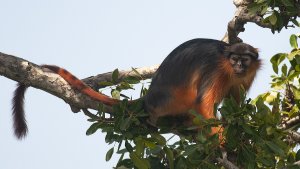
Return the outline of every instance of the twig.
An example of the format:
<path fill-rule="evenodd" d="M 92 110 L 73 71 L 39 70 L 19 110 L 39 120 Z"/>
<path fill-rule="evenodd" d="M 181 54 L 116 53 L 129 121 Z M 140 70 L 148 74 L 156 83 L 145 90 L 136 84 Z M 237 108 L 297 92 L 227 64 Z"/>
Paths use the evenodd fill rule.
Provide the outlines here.
<path fill-rule="evenodd" d="M 216 160 L 223 166 L 227 169 L 239 169 L 239 168 L 227 159 L 227 152 L 223 150 L 222 151 L 222 158 L 218 157 Z"/>
<path fill-rule="evenodd" d="M 279 128 L 284 130 L 287 129 L 291 128 L 292 127 L 299 124 L 300 122 L 300 116 L 297 116 L 295 117 L 283 122 L 283 123 Z"/>
<path fill-rule="evenodd" d="M 296 166 L 298 166 L 299 168 L 300 165 L 300 160 L 293 163 L 294 168 Z M 281 168 L 283 169 L 288 169 L 292 167 L 290 166 L 286 166 L 286 167 Z"/>
<path fill-rule="evenodd" d="M 100 118 L 86 109 L 82 109 L 82 110 L 84 114 L 92 119 L 98 119 Z"/>
<path fill-rule="evenodd" d="M 300 133 L 295 131 L 289 131 L 289 135 L 293 141 L 298 142 L 296 143 L 300 143 Z"/>
<path fill-rule="evenodd" d="M 131 76 L 144 79 L 150 79 L 156 71 L 158 69 L 159 65 L 155 65 L 153 66 L 140 68 L 136 68 L 133 70 L 127 70 L 119 71 L 119 78 L 118 76 L 117 82 L 120 82 L 125 78 L 129 76 Z M 81 80 L 83 81 L 90 86 L 95 89 L 98 89 L 102 87 L 102 86 L 99 85 L 99 82 L 105 82 L 103 81 L 112 82 L 112 73 L 114 72 L 108 72 L 106 73 L 100 74 L 83 79 Z M 136 73 L 137 71 L 138 73 L 138 74 Z"/>

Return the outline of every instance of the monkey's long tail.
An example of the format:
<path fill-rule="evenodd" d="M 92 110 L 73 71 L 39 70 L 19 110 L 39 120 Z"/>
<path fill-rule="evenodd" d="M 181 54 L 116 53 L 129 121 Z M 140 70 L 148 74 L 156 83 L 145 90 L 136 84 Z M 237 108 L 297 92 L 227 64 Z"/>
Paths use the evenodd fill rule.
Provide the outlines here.
<path fill-rule="evenodd" d="M 43 68 L 45 68 L 49 69 L 55 73 L 59 75 L 69 83 L 73 88 L 78 90 L 83 93 L 96 100 L 103 103 L 104 104 L 111 106 L 119 103 L 120 101 L 116 99 L 110 98 L 110 97 L 95 91 L 90 87 L 76 77 L 71 73 L 64 69 L 54 65 L 42 65 Z"/>
<path fill-rule="evenodd" d="M 13 108 L 12 106 L 13 113 L 12 111 L 13 121 L 14 133 L 17 138 L 20 139 L 24 138 L 26 135 L 28 131 L 28 128 L 26 122 L 24 108 L 24 97 L 26 90 L 29 87 L 21 83 L 19 83 L 18 82 L 17 87 L 14 92 L 14 96 L 12 102 Z"/>

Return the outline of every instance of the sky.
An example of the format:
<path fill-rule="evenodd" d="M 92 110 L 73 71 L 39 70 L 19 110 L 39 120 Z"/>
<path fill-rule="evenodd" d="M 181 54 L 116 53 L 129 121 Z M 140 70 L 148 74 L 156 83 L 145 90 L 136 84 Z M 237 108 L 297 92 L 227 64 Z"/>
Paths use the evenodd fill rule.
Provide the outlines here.
<path fill-rule="evenodd" d="M 65 68 L 81 78 L 111 71 L 117 68 L 121 70 L 127 70 L 133 67 L 139 67 L 150 66 L 161 63 L 166 56 L 176 47 L 185 41 L 195 38 L 201 38 L 222 39 L 226 31 L 227 23 L 233 16 L 235 8 L 231 0 L 224 1 L 216 0 L 205 1 L 193 0 L 186 1 L 172 0 L 154 0 L 150 1 L 140 0 L 130 0 L 126 1 L 116 0 L 107 1 L 101 0 L 53 0 L 49 1 L 37 0 L 18 1 L 14 0 L 0 0 L 0 19 L 1 23 L 0 30 L 0 52 L 17 56 L 37 64 L 54 64 Z M 105 161 L 105 154 L 113 145 L 105 144 L 105 134 L 98 132 L 91 136 L 86 136 L 85 133 L 90 124 L 82 113 L 73 114 L 65 102 L 43 91 L 31 88 L 26 92 L 26 108 L 29 133 L 26 139 L 20 141 L 15 138 L 12 131 L 11 102 L 12 95 L 16 82 L 1 76 L 0 101 L 0 169 L 51 169 L 55 168 L 74 169 L 86 168 L 91 169 L 110 169 L 116 164 L 119 157 L 115 154 L 109 163 Z M 264 63 L 249 93 L 249 97 L 254 97 L 261 93 L 266 92 L 270 87 L 270 77 L 272 70 L 269 60 L 276 52 L 290 52 L 289 39 L 290 34 L 299 33 L 299 29 L 284 30 L 279 34 L 272 34 L 270 30 L 261 28 L 253 24 L 246 24 L 246 31 L 238 36 L 248 43 L 260 49 L 260 56 Z M 140 90 L 132 91 L 132 95 L 136 97 Z"/>

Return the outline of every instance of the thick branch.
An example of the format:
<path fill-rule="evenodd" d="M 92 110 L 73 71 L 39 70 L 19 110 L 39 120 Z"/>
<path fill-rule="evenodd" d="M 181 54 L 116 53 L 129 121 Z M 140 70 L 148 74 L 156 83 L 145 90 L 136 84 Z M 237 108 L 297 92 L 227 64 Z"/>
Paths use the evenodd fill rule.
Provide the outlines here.
<path fill-rule="evenodd" d="M 45 71 L 39 66 L 26 60 L 10 55 L 5 54 L 0 52 L 0 75 L 4 76 L 15 81 L 20 82 L 25 84 L 47 92 L 62 99 L 67 103 L 70 104 L 73 112 L 77 112 L 81 109 L 86 109 L 88 108 L 96 110 L 98 109 L 98 102 L 91 99 L 87 96 L 77 91 L 72 89 L 70 85 L 63 79 L 59 75 Z M 149 68 L 143 68 L 137 70 L 141 70 L 140 74 L 145 77 L 150 77 L 156 71 L 155 67 L 151 67 Z M 104 79 L 109 79 L 108 77 L 111 73 L 107 73 L 103 75 L 97 75 L 97 79 L 101 80 Z M 132 74 L 128 73 L 131 71 L 125 71 L 121 73 L 123 78 Z M 88 78 L 84 81 L 90 82 L 92 78 Z M 97 80 L 94 84 L 98 82 Z"/>
<path fill-rule="evenodd" d="M 232 44 L 237 43 L 243 41 L 237 37 L 240 32 L 244 32 L 245 28 L 244 29 L 244 25 L 248 22 L 256 23 L 259 26 L 265 28 L 271 28 L 271 25 L 270 25 L 263 23 L 263 19 L 262 17 L 255 14 L 248 13 L 247 6 L 248 5 L 254 1 L 252 0 L 234 0 L 234 3 L 236 7 L 235 15 L 231 21 L 229 21 L 226 34 L 225 35 L 222 40 L 223 41 Z"/>

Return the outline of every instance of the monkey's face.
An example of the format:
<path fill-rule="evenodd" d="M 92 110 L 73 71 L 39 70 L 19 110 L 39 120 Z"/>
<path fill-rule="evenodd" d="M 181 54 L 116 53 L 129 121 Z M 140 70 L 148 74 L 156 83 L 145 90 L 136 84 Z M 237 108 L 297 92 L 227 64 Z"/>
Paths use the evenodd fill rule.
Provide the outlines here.
<path fill-rule="evenodd" d="M 235 75 L 237 75 L 237 77 L 241 77 L 245 76 L 245 75 L 247 71 L 247 69 L 250 65 L 252 61 L 252 60 L 251 56 L 247 55 L 241 55 L 235 54 L 231 54 L 229 58 L 230 63 L 233 68 Z"/>

